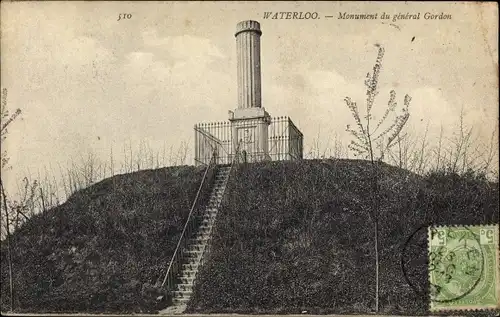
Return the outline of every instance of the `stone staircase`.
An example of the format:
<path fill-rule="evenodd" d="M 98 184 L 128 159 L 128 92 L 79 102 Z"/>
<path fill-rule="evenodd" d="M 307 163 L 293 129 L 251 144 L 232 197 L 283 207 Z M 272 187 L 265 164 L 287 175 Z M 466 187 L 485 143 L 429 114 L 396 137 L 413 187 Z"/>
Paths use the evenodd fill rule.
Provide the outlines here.
<path fill-rule="evenodd" d="M 217 169 L 214 182 L 209 200 L 205 208 L 205 212 L 200 217 L 200 225 L 197 231 L 189 241 L 186 249 L 182 250 L 182 268 L 178 277 L 178 282 L 173 293 L 173 305 L 162 312 L 164 314 L 181 313 L 185 310 L 187 303 L 190 299 L 192 294 L 194 282 L 206 248 L 211 237 L 213 227 L 217 214 L 219 206 L 222 200 L 229 176 L 230 170 L 230 166 L 222 166 Z"/>

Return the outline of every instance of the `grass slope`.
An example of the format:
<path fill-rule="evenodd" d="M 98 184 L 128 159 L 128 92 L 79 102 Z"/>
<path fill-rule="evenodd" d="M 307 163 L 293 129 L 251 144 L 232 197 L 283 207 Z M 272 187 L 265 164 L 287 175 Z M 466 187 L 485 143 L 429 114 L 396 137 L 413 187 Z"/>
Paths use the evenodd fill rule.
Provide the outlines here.
<path fill-rule="evenodd" d="M 102 181 L 75 194 L 64 204 L 32 218 L 13 235 L 12 241 L 16 251 L 13 255 L 15 302 L 18 311 L 43 312 L 139 312 L 154 311 L 158 294 L 151 287 L 163 273 L 174 251 L 191 205 L 203 175 L 203 169 L 191 167 L 174 167 L 116 176 Z M 1 277 L 1 295 L 2 311 L 9 309 L 10 300 L 6 245 L 2 242 Z"/>
<path fill-rule="evenodd" d="M 305 309 L 309 313 L 368 313 L 374 309 L 375 274 L 373 240 L 373 226 L 368 214 L 372 204 L 370 199 L 369 162 L 354 160 L 312 160 L 299 162 L 270 162 L 248 165 L 240 169 L 228 188 L 228 195 L 219 214 L 211 254 L 200 271 L 187 312 L 195 313 L 299 313 Z M 498 184 L 493 184 L 471 178 L 437 174 L 423 178 L 384 164 L 380 182 L 381 194 L 378 198 L 380 206 L 380 312 L 384 314 L 399 314 L 428 315 L 428 284 L 426 226 L 430 224 L 464 224 L 498 223 Z"/>

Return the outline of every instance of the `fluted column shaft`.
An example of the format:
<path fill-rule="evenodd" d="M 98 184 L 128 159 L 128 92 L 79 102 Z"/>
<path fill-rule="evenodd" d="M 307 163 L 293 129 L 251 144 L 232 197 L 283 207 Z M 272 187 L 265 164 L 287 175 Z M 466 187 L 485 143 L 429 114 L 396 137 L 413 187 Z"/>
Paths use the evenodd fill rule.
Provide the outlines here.
<path fill-rule="evenodd" d="M 238 108 L 241 109 L 256 107 L 261 107 L 261 75 L 260 52 L 260 37 L 262 33 L 260 29 L 260 24 L 255 21 L 244 21 L 237 24 L 237 30 L 235 35 L 237 47 L 237 66 L 238 88 Z"/>

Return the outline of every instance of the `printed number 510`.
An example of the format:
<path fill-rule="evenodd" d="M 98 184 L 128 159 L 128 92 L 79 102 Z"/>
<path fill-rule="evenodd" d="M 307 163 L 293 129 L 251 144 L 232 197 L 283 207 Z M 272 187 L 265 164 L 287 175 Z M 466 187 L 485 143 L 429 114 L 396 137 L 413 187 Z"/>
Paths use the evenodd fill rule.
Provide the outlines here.
<path fill-rule="evenodd" d="M 133 14 L 128 14 L 123 13 L 119 14 L 117 22 L 118 21 L 125 19 L 131 19 L 132 15 Z"/>

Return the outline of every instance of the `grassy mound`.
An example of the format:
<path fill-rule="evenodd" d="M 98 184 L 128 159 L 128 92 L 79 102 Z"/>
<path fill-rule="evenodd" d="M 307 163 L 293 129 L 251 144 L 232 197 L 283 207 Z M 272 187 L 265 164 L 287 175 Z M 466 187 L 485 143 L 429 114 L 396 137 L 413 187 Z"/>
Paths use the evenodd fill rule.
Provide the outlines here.
<path fill-rule="evenodd" d="M 164 295 L 155 290 L 153 286 L 162 275 L 174 251 L 188 213 L 203 175 L 203 169 L 191 167 L 174 167 L 140 172 L 112 177 L 74 194 L 67 202 L 60 206 L 32 218 L 13 235 L 12 242 L 15 248 L 13 255 L 15 302 L 18 311 L 43 312 L 147 312 L 156 310 L 158 296 Z M 6 245 L 2 242 L 1 277 L 1 296 L 2 310 L 8 309 L 10 300 Z"/>
<path fill-rule="evenodd" d="M 313 160 L 298 162 L 270 162 L 248 165 L 239 169 L 236 180 L 229 185 L 226 199 L 219 214 L 211 253 L 198 275 L 188 313 L 300 313 L 305 310 L 309 313 L 370 313 L 374 307 L 375 274 L 373 232 L 373 223 L 368 215 L 374 204 L 371 198 L 370 167 L 369 162 L 353 160 Z M 384 164 L 381 165 L 380 194 L 376 198 L 379 205 L 380 305 L 380 314 L 428 314 L 428 283 L 426 226 L 430 224 L 464 224 L 498 223 L 498 186 L 476 178 L 434 174 L 425 178 Z"/>
<path fill-rule="evenodd" d="M 213 313 L 324 313 L 368 313 L 373 310 L 375 281 L 373 227 L 369 214 L 375 204 L 371 198 L 370 167 L 369 162 L 354 160 L 308 160 L 297 162 L 268 162 L 241 166 L 229 185 L 214 234 L 212 250 L 198 276 L 188 312 Z M 203 174 L 203 169 L 191 167 L 176 167 L 116 176 L 76 193 L 65 204 L 32 218 L 13 235 L 14 298 L 17 311 L 41 312 L 111 312 L 115 313 L 152 312 L 166 305 L 157 299 L 169 297 L 152 286 L 161 278 L 172 255 Z M 426 226 L 430 224 L 465 224 L 498 223 L 498 185 L 473 177 L 435 174 L 424 178 L 387 165 L 381 165 L 380 194 L 376 198 L 379 205 L 380 305 L 381 314 L 427 314 L 428 300 Z M 10 300 L 6 246 L 2 242 L 1 291 L 2 310 L 8 309 Z"/>

